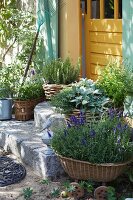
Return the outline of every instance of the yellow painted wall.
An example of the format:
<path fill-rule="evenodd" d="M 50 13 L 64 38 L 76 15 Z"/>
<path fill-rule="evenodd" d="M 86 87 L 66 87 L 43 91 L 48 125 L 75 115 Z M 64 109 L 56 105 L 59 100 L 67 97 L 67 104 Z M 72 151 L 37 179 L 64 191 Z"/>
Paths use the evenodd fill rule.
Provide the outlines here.
<path fill-rule="evenodd" d="M 80 25 L 79 20 L 80 22 L 80 0 L 59 0 L 59 53 L 60 57 L 65 58 L 68 56 L 72 59 L 73 63 L 76 63 L 81 54 L 80 33 L 81 35 Z"/>

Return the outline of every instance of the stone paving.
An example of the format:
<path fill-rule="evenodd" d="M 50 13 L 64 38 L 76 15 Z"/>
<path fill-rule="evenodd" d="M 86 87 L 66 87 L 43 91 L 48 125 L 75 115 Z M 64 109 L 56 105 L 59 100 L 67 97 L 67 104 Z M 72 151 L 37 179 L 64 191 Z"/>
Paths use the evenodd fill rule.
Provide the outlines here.
<path fill-rule="evenodd" d="M 35 120 L 25 121 L 26 122 L 17 121 L 13 118 L 12 120 L 8 121 L 0 121 L 0 147 L 3 147 L 5 151 L 10 151 L 16 156 L 21 159 L 24 163 L 33 168 L 33 169 L 36 173 L 44 178 L 49 177 L 55 177 L 59 176 L 64 173 L 64 172 L 56 156 L 50 147 L 43 143 L 41 138 L 45 131 L 41 130 L 51 126 L 51 128 L 55 125 L 59 125 L 63 118 L 61 115 L 55 113 L 54 111 L 55 110 L 50 107 L 48 103 L 42 103 L 38 105 L 37 105 L 35 109 Z"/>

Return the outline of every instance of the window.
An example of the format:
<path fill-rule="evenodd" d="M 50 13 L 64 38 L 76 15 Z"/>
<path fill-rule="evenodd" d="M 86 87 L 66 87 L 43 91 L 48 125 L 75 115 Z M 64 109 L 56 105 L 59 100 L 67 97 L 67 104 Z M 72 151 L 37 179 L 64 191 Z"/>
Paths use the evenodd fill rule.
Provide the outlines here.
<path fill-rule="evenodd" d="M 94 19 L 100 19 L 100 0 L 92 0 L 91 3 L 91 12 L 92 10 L 91 14 L 91 18 Z"/>
<path fill-rule="evenodd" d="M 114 18 L 114 0 L 104 0 L 104 18 Z"/>

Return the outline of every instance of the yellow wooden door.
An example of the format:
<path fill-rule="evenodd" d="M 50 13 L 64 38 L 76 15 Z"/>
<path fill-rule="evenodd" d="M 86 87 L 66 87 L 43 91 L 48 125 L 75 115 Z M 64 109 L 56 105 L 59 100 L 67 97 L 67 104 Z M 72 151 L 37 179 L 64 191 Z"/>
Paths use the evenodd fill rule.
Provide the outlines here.
<path fill-rule="evenodd" d="M 98 72 L 99 68 L 103 68 L 110 60 L 113 57 L 121 60 L 122 58 L 122 13 L 122 1 L 118 0 L 87 0 L 87 12 L 85 16 L 85 40 L 86 48 L 85 46 L 86 53 L 85 58 L 86 56 L 86 73 L 87 77 L 95 80 L 97 77 Z"/>

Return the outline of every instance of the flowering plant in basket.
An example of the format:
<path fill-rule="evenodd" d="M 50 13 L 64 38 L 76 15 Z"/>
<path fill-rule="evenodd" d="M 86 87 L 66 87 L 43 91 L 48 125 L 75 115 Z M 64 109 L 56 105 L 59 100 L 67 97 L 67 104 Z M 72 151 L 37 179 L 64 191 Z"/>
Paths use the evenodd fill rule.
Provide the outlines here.
<path fill-rule="evenodd" d="M 70 119 L 71 123 L 64 124 L 63 129 L 55 129 L 53 138 L 51 143 L 52 147 L 56 153 L 64 157 L 70 158 L 82 161 L 85 161 L 96 164 L 105 163 L 122 163 L 128 161 L 132 159 L 133 151 L 133 146 L 130 141 L 131 136 L 133 129 L 128 126 L 124 121 L 121 113 L 119 113 L 114 110 L 109 110 L 109 113 L 104 116 L 100 119 L 99 123 L 94 123 L 92 122 L 89 124 L 86 123 L 82 113 L 80 113 L 80 118 L 77 119 L 74 115 Z"/>

